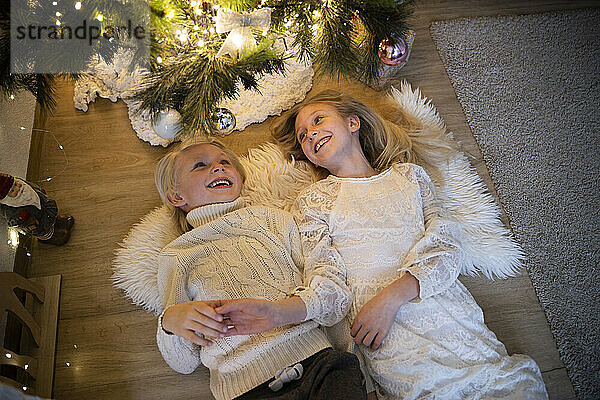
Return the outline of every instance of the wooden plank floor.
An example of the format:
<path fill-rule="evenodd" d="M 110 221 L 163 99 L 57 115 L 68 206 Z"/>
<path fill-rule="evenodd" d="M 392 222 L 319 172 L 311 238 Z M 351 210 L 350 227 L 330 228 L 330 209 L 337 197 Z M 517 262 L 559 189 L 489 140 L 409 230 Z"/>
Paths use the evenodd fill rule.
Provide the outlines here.
<path fill-rule="evenodd" d="M 71 241 L 63 248 L 36 243 L 28 272 L 29 276 L 63 274 L 56 360 L 54 397 L 58 399 L 98 398 L 103 399 L 163 399 L 212 398 L 207 384 L 208 374 L 203 367 L 187 377 L 171 370 L 162 359 L 155 343 L 155 318 L 127 300 L 122 293 L 110 285 L 111 261 L 117 244 L 127 233 L 132 225 L 160 203 L 153 184 L 153 172 L 156 161 L 167 150 L 151 146 L 137 138 L 130 125 L 124 103 L 98 99 L 85 114 L 74 109 L 71 84 L 64 82 L 58 88 L 59 100 L 55 114 L 47 119 L 46 125 L 64 147 L 68 160 L 67 165 L 52 136 L 44 134 L 41 139 L 39 179 L 60 174 L 42 186 L 58 201 L 60 209 L 75 216 L 76 221 Z M 416 37 L 410 61 L 403 71 L 405 77 L 431 99 L 455 136 L 474 157 L 473 163 L 495 196 L 494 190 L 478 149 L 428 31 L 431 21 L 467 16 L 520 14 L 589 6 L 591 2 L 575 1 L 514 1 L 507 7 L 503 1 L 421 0 L 411 21 Z M 552 399 L 575 399 L 564 367 L 559 358 L 554 341 L 528 276 L 524 276 L 494 283 L 483 279 L 461 278 L 484 310 L 487 323 L 511 353 L 527 353 L 539 363 Z M 248 127 L 245 132 L 235 132 L 224 141 L 240 154 L 268 139 L 267 130 L 274 118 L 261 124 Z M 314 92 L 326 87 L 347 91 L 375 107 L 383 95 L 352 82 L 322 81 L 315 84 Z"/>

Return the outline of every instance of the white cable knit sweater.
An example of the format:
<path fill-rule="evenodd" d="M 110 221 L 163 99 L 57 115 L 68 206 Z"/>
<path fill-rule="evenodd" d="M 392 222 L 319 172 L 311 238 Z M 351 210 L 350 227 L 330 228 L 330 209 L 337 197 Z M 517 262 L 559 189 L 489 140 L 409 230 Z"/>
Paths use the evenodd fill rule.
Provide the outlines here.
<path fill-rule="evenodd" d="M 197 208 L 188 213 L 187 220 L 195 228 L 173 241 L 162 250 L 158 260 L 158 285 L 166 307 L 183 302 L 248 297 L 272 300 L 283 298 L 303 284 L 303 263 L 298 230 L 291 215 L 285 211 L 262 207 L 245 207 L 242 198 L 232 202 L 209 205 Z M 210 369 L 210 389 L 218 400 L 234 398 L 271 379 L 279 369 L 304 359 L 331 345 L 315 320 L 331 325 L 341 320 L 351 303 L 351 296 L 339 271 L 331 269 L 319 272 L 329 279 L 313 279 L 308 288 L 299 294 L 307 306 L 307 320 L 297 325 L 290 325 L 260 334 L 235 336 L 216 340 L 213 346 L 201 347 L 175 335 L 168 335 L 158 326 L 157 342 L 164 359 L 177 372 L 190 374 L 202 363 Z M 336 306 L 327 307 L 341 311 L 325 313 L 321 305 L 332 290 L 333 282 L 344 289 L 341 296 L 339 286 L 334 289 L 339 298 Z"/>

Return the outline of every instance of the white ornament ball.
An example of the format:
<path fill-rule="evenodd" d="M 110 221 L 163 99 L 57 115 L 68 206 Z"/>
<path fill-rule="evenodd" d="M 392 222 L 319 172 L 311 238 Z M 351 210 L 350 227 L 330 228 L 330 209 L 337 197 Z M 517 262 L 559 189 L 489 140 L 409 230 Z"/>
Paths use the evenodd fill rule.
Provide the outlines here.
<path fill-rule="evenodd" d="M 181 117 L 180 113 L 176 110 L 170 108 L 159 113 L 155 121 L 152 126 L 157 135 L 165 139 L 173 139 L 180 133 L 181 129 L 181 125 L 180 121 Z"/>

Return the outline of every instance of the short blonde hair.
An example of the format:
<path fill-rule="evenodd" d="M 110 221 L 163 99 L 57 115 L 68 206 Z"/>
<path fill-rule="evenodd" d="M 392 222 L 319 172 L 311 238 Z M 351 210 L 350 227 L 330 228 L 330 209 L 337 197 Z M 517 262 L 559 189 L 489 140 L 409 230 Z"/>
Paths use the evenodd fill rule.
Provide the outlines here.
<path fill-rule="evenodd" d="M 288 157 L 292 156 L 297 159 L 306 160 L 296 134 L 295 127 L 296 118 L 301 109 L 310 104 L 324 104 L 332 106 L 344 119 L 356 114 L 360 121 L 359 140 L 365 156 L 375 170 L 381 171 L 398 162 L 408 162 L 418 164 L 432 171 L 439 179 L 439 172 L 435 166 L 442 161 L 446 161 L 457 148 L 456 144 L 443 133 L 430 132 L 426 135 L 422 134 L 422 124 L 416 119 L 404 113 L 390 102 L 388 107 L 394 110 L 393 122 L 382 117 L 372 109 L 349 95 L 332 90 L 324 90 L 309 99 L 297 104 L 287 111 L 273 127 L 271 133 L 274 139 Z M 330 172 L 319 166 L 316 174 L 321 178 L 326 177 Z"/>
<path fill-rule="evenodd" d="M 176 160 L 178 155 L 183 151 L 193 146 L 204 144 L 209 144 L 216 147 L 226 153 L 230 159 L 234 167 L 240 175 L 243 184 L 246 179 L 246 173 L 236 154 L 218 140 L 200 137 L 194 137 L 181 143 L 175 148 L 160 159 L 154 172 L 155 183 L 163 204 L 167 206 L 171 212 L 171 215 L 181 235 L 191 229 L 186 219 L 186 214 L 181 208 L 173 206 L 167 199 L 167 194 L 175 193 L 178 185 L 178 170 Z"/>

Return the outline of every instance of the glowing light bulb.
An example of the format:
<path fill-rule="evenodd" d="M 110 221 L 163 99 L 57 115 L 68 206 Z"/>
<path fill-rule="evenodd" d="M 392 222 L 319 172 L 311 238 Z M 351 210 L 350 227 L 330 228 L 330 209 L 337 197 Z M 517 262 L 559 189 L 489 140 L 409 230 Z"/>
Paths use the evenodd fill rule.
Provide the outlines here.
<path fill-rule="evenodd" d="M 159 55 L 156 59 L 158 64 L 162 63 L 162 59 Z"/>
<path fill-rule="evenodd" d="M 193 8 L 197 6 L 199 4 L 195 1 L 191 1 L 190 5 L 192 6 L 190 7 L 194 7 Z"/>
<path fill-rule="evenodd" d="M 25 128 L 26 127 L 22 126 L 21 125 L 20 130 L 25 130 Z"/>
<path fill-rule="evenodd" d="M 10 97 L 11 100 L 14 100 L 14 95 L 11 94 Z"/>
<path fill-rule="evenodd" d="M 199 8 L 195 8 L 195 10 L 194 10 L 197 15 L 201 15 L 202 13 L 200 9 Z"/>
<path fill-rule="evenodd" d="M 6 358 L 10 358 L 8 359 L 12 358 L 12 354 L 8 353 L 5 354 Z"/>
<path fill-rule="evenodd" d="M 96 19 L 101 22 L 103 21 L 103 17 L 100 13 L 100 15 L 98 15 Z"/>
<path fill-rule="evenodd" d="M 59 145 L 59 147 L 62 151 L 63 150 L 63 146 L 61 145 Z"/>
<path fill-rule="evenodd" d="M 213 9 L 217 10 L 221 7 L 220 6 L 219 4 L 215 4 L 214 6 L 213 4 Z"/>
<path fill-rule="evenodd" d="M 32 253 L 28 252 L 25 254 L 29 257 L 32 255 L 30 254 Z"/>
<path fill-rule="evenodd" d="M 214 27 L 210 27 L 209 30 L 210 33 L 214 33 L 215 32 L 215 28 Z"/>
<path fill-rule="evenodd" d="M 57 4 L 57 2 L 55 1 L 53 1 L 52 5 L 56 6 Z"/>
<path fill-rule="evenodd" d="M 81 9 L 81 1 L 80 3 L 79 1 L 75 3 L 75 9 L 77 9 L 77 10 Z"/>
<path fill-rule="evenodd" d="M 194 25 L 192 29 L 195 30 L 199 30 L 199 26 L 198 25 Z"/>
<path fill-rule="evenodd" d="M 262 34 L 263 36 L 267 36 L 268 30 L 266 29 L 264 30 L 263 30 Z"/>
<path fill-rule="evenodd" d="M 71 366 L 70 362 L 66 362 L 66 366 L 69 367 Z"/>
<path fill-rule="evenodd" d="M 203 39 L 199 39 L 198 41 L 198 45 L 199 47 L 203 47 L 205 45 L 205 41 Z"/>
<path fill-rule="evenodd" d="M 25 363 L 24 368 L 26 371 L 29 367 L 29 365 L 27 364 L 26 365 Z"/>
<path fill-rule="evenodd" d="M 22 387 L 23 391 L 27 391 L 28 387 L 26 386 L 24 386 Z"/>
<path fill-rule="evenodd" d="M 60 26 L 60 21 L 58 20 L 56 20 L 56 25 L 59 26 Z"/>
<path fill-rule="evenodd" d="M 171 10 L 167 15 L 168 18 L 173 18 L 175 14 L 174 10 Z"/>
<path fill-rule="evenodd" d="M 11 227 L 9 227 L 9 237 L 8 244 L 14 248 L 18 247 L 19 241 L 19 235 L 17 230 Z M 9 353 L 6 353 L 7 358 L 11 358 L 13 356 Z"/>
<path fill-rule="evenodd" d="M 55 15 L 58 17 L 60 17 L 62 14 L 61 13 L 57 11 Z"/>
<path fill-rule="evenodd" d="M 78 347 L 75 343 L 73 346 L 76 350 Z"/>
<path fill-rule="evenodd" d="M 238 49 L 239 48 L 241 47 L 243 43 L 243 39 L 241 35 L 240 34 L 236 32 L 232 32 L 231 35 L 232 41 Z"/>

